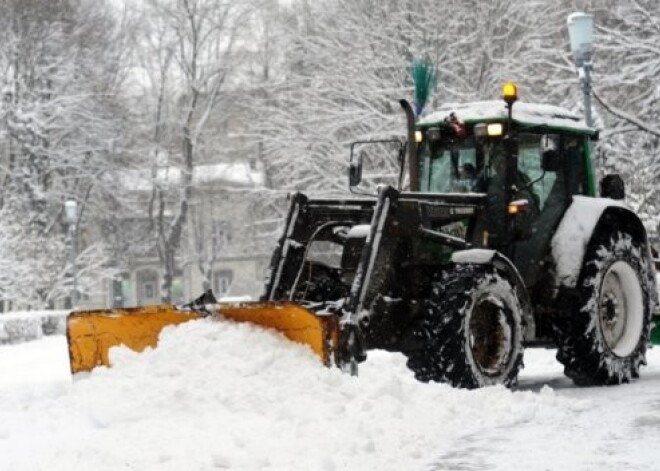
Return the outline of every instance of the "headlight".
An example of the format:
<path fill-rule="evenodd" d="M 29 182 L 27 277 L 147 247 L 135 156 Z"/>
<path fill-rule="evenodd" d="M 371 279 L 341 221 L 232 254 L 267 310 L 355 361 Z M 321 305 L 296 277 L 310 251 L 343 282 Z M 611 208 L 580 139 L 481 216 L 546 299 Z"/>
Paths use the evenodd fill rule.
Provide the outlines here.
<path fill-rule="evenodd" d="M 501 137 L 503 134 L 503 127 L 502 123 L 489 123 L 487 126 L 487 135 L 490 137 Z"/>

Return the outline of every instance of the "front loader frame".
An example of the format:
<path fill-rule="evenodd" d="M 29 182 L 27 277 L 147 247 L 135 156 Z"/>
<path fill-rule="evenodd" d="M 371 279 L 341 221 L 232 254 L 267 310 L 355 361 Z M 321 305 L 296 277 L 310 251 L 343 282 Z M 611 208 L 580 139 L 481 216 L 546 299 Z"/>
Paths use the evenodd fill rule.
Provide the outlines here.
<path fill-rule="evenodd" d="M 340 324 L 339 351 L 334 353 L 338 365 L 354 365 L 356 360 L 364 357 L 364 351 L 371 348 L 400 349 L 400 338 L 420 308 L 430 286 L 430 280 L 439 275 L 442 266 L 450 263 L 451 253 L 456 250 L 471 248 L 467 238 L 449 234 L 441 228 L 456 223 L 465 224 L 469 233 L 472 222 L 483 208 L 484 196 L 476 194 L 448 195 L 400 192 L 391 187 L 381 186 L 376 198 L 359 198 L 340 200 L 311 199 L 299 193 L 292 194 L 284 232 L 271 260 L 271 273 L 266 285 L 264 300 L 272 301 L 286 299 L 301 303 L 319 314 L 336 314 Z M 352 227 L 367 226 L 350 286 L 346 286 L 346 297 L 337 302 L 323 303 L 297 298 L 297 289 L 306 259 L 306 251 L 315 238 L 329 237 L 331 233 L 327 228 L 342 226 Z"/>
<path fill-rule="evenodd" d="M 297 272 L 303 262 L 304 248 L 308 246 L 316 229 L 321 225 L 334 223 L 354 225 L 367 223 L 371 220 L 374 204 L 374 200 L 358 199 L 335 200 L 311 199 L 301 193 L 293 193 L 290 198 L 290 205 L 285 224 L 285 232 L 280 239 L 271 259 L 270 273 L 266 281 L 264 300 L 273 301 L 288 299 L 292 299 L 294 284 Z"/>

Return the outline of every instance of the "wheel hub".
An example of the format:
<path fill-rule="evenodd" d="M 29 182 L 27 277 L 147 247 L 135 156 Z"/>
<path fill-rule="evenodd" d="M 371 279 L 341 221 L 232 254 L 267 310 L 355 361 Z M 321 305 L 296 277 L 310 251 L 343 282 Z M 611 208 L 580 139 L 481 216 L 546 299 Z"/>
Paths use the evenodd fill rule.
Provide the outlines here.
<path fill-rule="evenodd" d="M 639 281 L 635 272 L 627 262 L 617 261 L 605 273 L 601 287 L 601 292 L 598 304 L 598 315 L 601 332 L 606 345 L 613 353 L 619 356 L 625 356 L 631 353 L 637 344 L 641 334 L 643 316 L 642 293 Z"/>
<path fill-rule="evenodd" d="M 610 348 L 615 348 L 617 344 L 620 340 L 624 332 L 627 320 L 626 312 L 622 302 L 621 303 L 614 293 L 608 292 L 603 297 L 603 301 L 600 308 L 601 325 L 603 328 L 603 332 L 606 342 Z"/>
<path fill-rule="evenodd" d="M 470 346 L 473 359 L 480 370 L 486 375 L 495 376 L 501 373 L 509 361 L 511 353 L 511 332 L 508 325 L 504 308 L 489 300 L 483 300 L 477 303 L 470 320 Z"/>

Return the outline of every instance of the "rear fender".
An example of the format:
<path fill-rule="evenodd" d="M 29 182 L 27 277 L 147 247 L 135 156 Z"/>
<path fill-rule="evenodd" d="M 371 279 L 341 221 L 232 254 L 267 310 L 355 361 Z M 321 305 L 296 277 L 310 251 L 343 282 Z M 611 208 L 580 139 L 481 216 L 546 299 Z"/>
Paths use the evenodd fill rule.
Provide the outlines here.
<path fill-rule="evenodd" d="M 623 229 L 649 251 L 647 259 L 651 260 L 650 250 L 645 230 L 642 223 L 638 217 L 626 204 L 619 201 L 606 198 L 596 198 L 580 196 L 574 196 L 572 202 L 561 221 L 552 239 L 551 246 L 556 272 L 556 287 L 574 288 L 577 284 L 587 249 L 594 240 L 603 234 Z"/>

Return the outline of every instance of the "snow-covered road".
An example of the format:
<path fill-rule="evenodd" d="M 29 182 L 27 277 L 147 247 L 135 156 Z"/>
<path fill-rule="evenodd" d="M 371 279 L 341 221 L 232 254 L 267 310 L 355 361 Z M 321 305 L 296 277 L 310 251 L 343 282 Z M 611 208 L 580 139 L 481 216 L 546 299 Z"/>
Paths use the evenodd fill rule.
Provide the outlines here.
<path fill-rule="evenodd" d="M 641 470 L 660 469 L 660 449 L 656 445 L 660 437 L 660 351 L 656 349 L 648 354 L 650 367 L 643 370 L 641 379 L 632 384 L 615 387 L 578 388 L 563 376 L 561 366 L 554 360 L 554 351 L 530 350 L 526 352 L 526 369 L 516 390 L 532 392 L 541 395 L 551 390 L 558 399 L 572 401 L 569 413 L 519 415 L 516 420 L 502 426 L 486 427 L 462 437 L 441 453 L 435 465 L 428 468 L 436 470 L 501 470 L 522 469 L 529 470 Z"/>
<path fill-rule="evenodd" d="M 68 376 L 64 337 L 49 337 L 37 342 L 0 347 L 0 470 L 182 470 L 236 469 L 291 470 L 609 470 L 660 469 L 660 348 L 649 351 L 649 365 L 634 384 L 604 388 L 577 388 L 565 379 L 552 351 L 528 350 L 519 386 L 513 392 L 499 386 L 473 391 L 455 390 L 444 385 L 416 383 L 401 356 L 373 351 L 357 379 L 321 366 L 310 351 L 253 326 L 206 319 L 165 330 L 158 349 L 138 355 L 124 349 L 113 351 L 113 369 L 100 368 L 88 375 Z"/>

